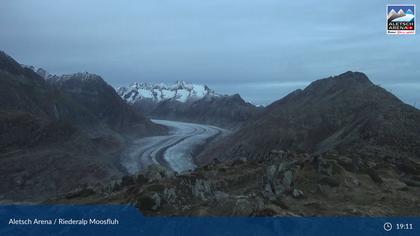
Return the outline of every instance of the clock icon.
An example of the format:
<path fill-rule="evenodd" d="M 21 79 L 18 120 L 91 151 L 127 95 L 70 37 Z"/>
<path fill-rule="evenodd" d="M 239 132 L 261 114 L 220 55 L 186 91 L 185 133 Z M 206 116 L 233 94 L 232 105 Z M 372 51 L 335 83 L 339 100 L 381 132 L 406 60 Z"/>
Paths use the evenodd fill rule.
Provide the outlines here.
<path fill-rule="evenodd" d="M 392 230 L 392 224 L 388 222 L 386 222 L 383 226 L 384 230 L 387 231 L 387 232 Z"/>

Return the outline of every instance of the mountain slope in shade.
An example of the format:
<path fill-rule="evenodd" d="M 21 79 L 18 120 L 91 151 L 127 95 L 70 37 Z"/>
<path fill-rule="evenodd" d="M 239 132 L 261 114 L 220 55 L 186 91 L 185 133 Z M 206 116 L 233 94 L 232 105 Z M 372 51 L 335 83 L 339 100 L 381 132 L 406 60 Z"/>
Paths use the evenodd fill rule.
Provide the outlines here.
<path fill-rule="evenodd" d="M 55 102 L 54 106 L 46 105 L 53 108 L 53 116 L 57 119 L 64 119 L 83 126 L 92 126 L 92 124 L 104 123 L 107 126 L 117 131 L 136 132 L 138 136 L 143 136 L 155 133 L 155 131 L 162 132 L 162 127 L 154 125 L 140 113 L 134 110 L 121 99 L 113 88 L 109 85 L 98 75 L 87 73 L 77 73 L 58 76 L 51 74 L 44 69 L 26 65 L 21 65 L 24 70 L 33 71 L 33 75 L 38 75 L 48 83 L 42 82 L 42 86 L 46 89 L 58 91 L 57 93 L 48 95 L 49 99 L 45 97 L 41 98 L 46 104 L 57 97 L 63 97 L 68 101 L 65 105 L 60 102 Z M 80 109 L 72 111 L 73 107 L 79 107 Z M 42 101 L 37 101 L 37 103 L 42 103 Z M 31 106 L 36 106 L 36 104 L 31 104 Z"/>
<path fill-rule="evenodd" d="M 380 87 L 373 84 L 364 74 L 356 72 L 347 72 L 341 75 L 313 82 L 303 90 L 298 90 L 268 106 L 259 117 L 246 123 L 243 128 L 231 136 L 224 139 L 201 155 L 197 160 L 202 163 L 210 162 L 213 158 L 226 159 L 244 157 L 255 159 L 264 158 L 272 149 L 291 150 L 298 152 L 319 153 L 334 151 L 368 159 L 369 157 L 398 159 L 404 157 L 416 157 L 420 156 L 420 111 L 402 102 L 396 97 Z"/>
<path fill-rule="evenodd" d="M 108 85 L 98 76 L 87 74 L 78 74 L 61 77 L 54 81 L 47 81 L 31 69 L 23 67 L 7 54 L 0 52 L 0 176 L 2 180 L 0 184 L 0 201 L 4 199 L 15 201 L 36 201 L 64 193 L 80 186 L 98 184 L 119 178 L 125 173 L 119 165 L 119 156 L 126 143 L 125 136 L 121 131 L 131 130 L 133 136 L 145 136 L 155 134 L 161 134 L 167 130 L 162 127 L 154 124 L 130 107 L 118 96 L 113 88 Z"/>
<path fill-rule="evenodd" d="M 105 82 L 100 76 L 94 74 L 84 73 L 75 73 L 77 74 L 64 75 L 47 80 L 51 85 L 61 91 L 73 100 L 87 109 L 97 119 L 103 122 L 109 127 L 118 131 L 131 132 L 137 132 L 139 136 L 143 136 L 156 133 L 155 131 L 160 129 L 160 127 L 151 122 L 123 101 L 112 87 Z"/>
<path fill-rule="evenodd" d="M 192 102 L 182 103 L 175 101 L 170 101 L 170 100 L 161 102 L 155 105 L 153 109 L 149 114 L 153 117 L 184 121 L 189 122 L 210 124 L 222 127 L 231 128 L 237 128 L 244 122 L 256 116 L 261 109 L 251 104 L 246 102 L 237 94 L 229 96 L 228 95 L 220 96 L 209 96 Z M 140 104 L 135 104 L 134 106 L 141 110 L 144 106 Z"/>

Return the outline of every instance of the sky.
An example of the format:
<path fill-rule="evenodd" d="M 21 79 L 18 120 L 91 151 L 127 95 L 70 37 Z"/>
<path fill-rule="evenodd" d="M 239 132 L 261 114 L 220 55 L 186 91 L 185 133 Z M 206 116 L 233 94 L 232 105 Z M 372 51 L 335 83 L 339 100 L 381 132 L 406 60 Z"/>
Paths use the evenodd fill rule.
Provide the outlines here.
<path fill-rule="evenodd" d="M 420 32 L 416 35 L 386 35 L 386 3 L 399 3 L 400 1 L 327 0 L 321 1 L 306 0 L 292 1 L 266 0 L 215 0 L 207 1 L 185 0 L 9 0 L 0 0 L 0 48 L 21 63 L 41 67 L 54 74 L 63 74 L 86 71 L 100 75 L 114 87 L 125 86 L 132 82 L 165 82 L 170 83 L 180 80 L 195 83 L 203 83 L 223 94 L 239 93 L 244 99 L 258 105 L 267 105 L 296 89 L 303 88 L 312 81 L 352 70 L 366 73 L 371 80 L 394 93 L 411 105 L 420 106 Z M 407 0 L 403 3 L 413 3 L 419 5 L 420 1 Z"/>

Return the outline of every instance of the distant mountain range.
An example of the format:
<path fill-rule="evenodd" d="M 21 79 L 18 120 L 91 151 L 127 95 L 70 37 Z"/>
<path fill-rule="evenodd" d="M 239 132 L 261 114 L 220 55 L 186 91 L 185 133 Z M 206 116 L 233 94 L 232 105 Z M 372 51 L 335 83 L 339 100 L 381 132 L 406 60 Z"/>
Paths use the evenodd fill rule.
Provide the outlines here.
<path fill-rule="evenodd" d="M 117 93 L 126 101 L 133 104 L 139 101 L 144 100 L 150 100 L 154 102 L 159 102 L 168 100 L 172 100 L 185 103 L 198 100 L 203 98 L 207 96 L 220 96 L 210 89 L 205 85 L 193 84 L 187 83 L 183 81 L 178 81 L 175 83 L 170 85 L 162 83 L 155 84 L 141 83 L 133 83 L 126 87 L 121 87 L 117 89 Z"/>
<path fill-rule="evenodd" d="M 195 84 L 187 83 L 183 81 L 178 81 L 173 84 L 166 84 L 160 83 L 156 84 L 140 83 L 134 83 L 126 87 L 121 87 L 117 89 L 118 94 L 127 102 L 145 115 L 156 118 L 186 121 L 210 124 L 225 127 L 234 128 L 238 127 L 245 121 L 256 115 L 262 109 L 244 101 L 239 94 L 231 95 L 220 95 L 206 85 Z"/>

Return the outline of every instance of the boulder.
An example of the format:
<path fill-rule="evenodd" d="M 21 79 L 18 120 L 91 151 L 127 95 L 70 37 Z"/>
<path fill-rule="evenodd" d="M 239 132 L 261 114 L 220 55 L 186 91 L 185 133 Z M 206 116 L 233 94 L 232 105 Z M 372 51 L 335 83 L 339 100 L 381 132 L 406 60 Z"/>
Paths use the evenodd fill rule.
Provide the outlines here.
<path fill-rule="evenodd" d="M 171 204 L 175 203 L 175 202 L 177 198 L 177 197 L 176 193 L 175 188 L 165 188 L 163 192 L 163 198 L 167 203 Z"/>
<path fill-rule="evenodd" d="M 229 194 L 226 193 L 221 191 L 215 191 L 214 194 L 214 196 L 216 200 L 217 201 L 219 202 L 224 200 L 229 197 Z"/>
<path fill-rule="evenodd" d="M 192 195 L 196 198 L 200 199 L 201 200 L 206 200 L 210 197 L 213 196 L 213 192 L 209 181 L 204 179 L 195 179 L 191 187 L 192 189 Z"/>
<path fill-rule="evenodd" d="M 265 170 L 262 181 L 263 183 L 263 194 L 266 198 L 274 200 L 275 196 L 279 196 L 287 192 L 291 192 L 294 180 L 295 173 L 298 168 L 297 161 L 288 161 L 284 160 L 277 163 L 275 163 L 266 167 Z"/>
<path fill-rule="evenodd" d="M 238 216 L 248 216 L 253 215 L 257 212 L 260 212 L 263 208 L 264 210 L 264 200 L 260 197 L 239 196 L 236 200 L 235 203 L 233 210 L 233 215 Z"/>
<path fill-rule="evenodd" d="M 253 206 L 252 202 L 245 198 L 240 198 L 236 200 L 235 205 L 233 211 L 233 215 L 246 216 L 248 216 L 252 214 L 253 210 Z"/>
<path fill-rule="evenodd" d="M 295 198 L 300 198 L 304 197 L 304 195 L 303 191 L 298 189 L 294 189 L 292 193 L 292 196 Z"/>

